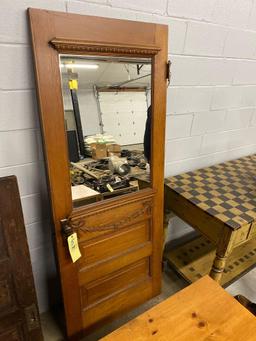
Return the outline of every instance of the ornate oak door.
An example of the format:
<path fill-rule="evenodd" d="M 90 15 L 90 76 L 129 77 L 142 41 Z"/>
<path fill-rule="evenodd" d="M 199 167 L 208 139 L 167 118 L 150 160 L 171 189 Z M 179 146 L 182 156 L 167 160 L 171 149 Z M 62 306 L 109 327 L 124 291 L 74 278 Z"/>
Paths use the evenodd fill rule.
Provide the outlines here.
<path fill-rule="evenodd" d="M 110 319 L 142 303 L 160 292 L 161 288 L 161 266 L 163 226 L 163 181 L 166 93 L 167 49 L 167 26 L 62 13 L 31 9 L 29 13 L 32 35 L 42 131 L 44 139 L 44 146 L 56 239 L 56 245 L 65 312 L 68 338 L 78 338 L 82 333 L 98 326 Z M 74 207 L 71 197 L 71 185 L 66 134 L 59 62 L 60 55 L 95 56 L 109 58 L 150 58 L 152 72 L 151 89 L 152 123 L 151 131 L 151 175 L 149 188 L 79 207 Z M 71 260 L 66 239 L 73 232 L 77 233 L 80 252 L 82 256 L 74 264 Z"/>

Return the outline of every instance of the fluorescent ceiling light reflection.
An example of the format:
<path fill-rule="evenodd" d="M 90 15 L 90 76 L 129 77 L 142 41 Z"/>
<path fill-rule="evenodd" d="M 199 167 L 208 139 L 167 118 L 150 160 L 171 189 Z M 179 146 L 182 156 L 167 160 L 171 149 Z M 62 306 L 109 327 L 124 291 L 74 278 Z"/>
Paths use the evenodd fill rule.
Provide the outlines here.
<path fill-rule="evenodd" d="M 76 64 L 68 63 L 66 64 L 60 64 L 61 68 L 65 68 L 64 67 L 68 69 L 80 69 L 78 68 L 85 69 L 98 69 L 99 66 L 95 64 Z"/>

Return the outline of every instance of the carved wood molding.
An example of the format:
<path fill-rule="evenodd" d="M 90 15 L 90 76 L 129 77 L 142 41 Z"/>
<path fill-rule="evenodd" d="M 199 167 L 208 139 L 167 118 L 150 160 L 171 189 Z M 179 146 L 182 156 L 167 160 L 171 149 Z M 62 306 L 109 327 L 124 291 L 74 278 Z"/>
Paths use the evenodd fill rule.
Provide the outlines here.
<path fill-rule="evenodd" d="M 137 210 L 126 216 L 119 219 L 118 221 L 110 223 L 105 225 L 103 224 L 95 226 L 86 226 L 86 221 L 85 219 L 81 219 L 77 220 L 71 218 L 68 222 L 68 226 L 75 230 L 80 230 L 84 232 L 88 232 L 105 231 L 112 230 L 114 231 L 119 230 L 123 228 L 128 224 L 137 218 L 145 214 L 146 213 L 149 215 L 153 214 L 152 213 L 152 201 L 142 203 L 143 207 L 142 208 Z"/>
<path fill-rule="evenodd" d="M 73 220 L 79 220 L 80 217 L 84 217 L 85 215 L 88 219 L 88 217 L 95 216 L 95 214 L 101 214 L 110 210 L 115 209 L 122 207 L 127 204 L 146 203 L 152 203 L 153 198 L 155 197 L 156 191 L 157 190 L 151 189 L 147 189 L 147 194 L 145 195 L 146 194 L 140 196 L 141 192 L 145 192 L 145 189 L 135 193 L 139 196 L 137 196 L 131 200 L 127 201 L 127 197 L 120 198 L 120 200 L 119 200 L 113 204 L 109 202 L 108 205 L 102 208 L 98 208 L 94 209 L 90 208 L 90 210 L 84 206 L 79 207 L 74 209 L 72 217 Z"/>
<path fill-rule="evenodd" d="M 157 54 L 160 50 L 160 48 L 155 46 L 149 46 L 151 45 L 144 46 L 120 44 L 109 43 L 103 42 L 92 42 L 76 40 L 71 40 L 54 38 L 49 42 L 58 52 L 63 53 L 82 52 L 93 53 L 110 54 L 114 54 L 129 55 L 131 54 L 147 56 L 153 56 Z"/>

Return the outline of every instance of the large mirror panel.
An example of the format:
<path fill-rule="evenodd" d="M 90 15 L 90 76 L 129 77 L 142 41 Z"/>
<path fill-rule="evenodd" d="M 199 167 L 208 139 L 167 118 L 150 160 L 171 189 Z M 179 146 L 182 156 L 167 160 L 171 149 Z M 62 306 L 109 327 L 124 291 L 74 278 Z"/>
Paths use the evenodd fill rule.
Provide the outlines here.
<path fill-rule="evenodd" d="M 142 59 L 125 58 L 60 55 L 60 70 L 61 74 L 65 121 L 69 154 L 73 205 L 76 207 L 116 196 L 134 192 L 150 186 L 151 125 L 151 58 Z"/>

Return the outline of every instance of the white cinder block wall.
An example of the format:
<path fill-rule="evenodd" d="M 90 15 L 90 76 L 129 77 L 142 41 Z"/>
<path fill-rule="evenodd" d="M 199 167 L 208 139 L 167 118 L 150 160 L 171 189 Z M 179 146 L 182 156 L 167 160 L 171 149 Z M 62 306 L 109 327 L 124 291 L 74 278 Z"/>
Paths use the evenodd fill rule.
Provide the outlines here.
<path fill-rule="evenodd" d="M 26 9 L 31 7 L 85 14 L 168 24 L 170 28 L 169 43 L 169 52 L 172 63 L 172 84 L 168 91 L 166 146 L 166 175 L 175 174 L 252 153 L 256 150 L 256 0 L 88 0 L 11 0 L 0 0 L 0 63 L 1 67 L 0 100 L 0 176 L 16 174 L 18 178 L 40 309 L 44 312 L 48 307 L 48 286 L 55 273 L 50 241 L 49 210 L 41 145 L 41 138 L 38 123 L 34 77 Z M 189 230 L 176 219 L 172 227 L 173 238 Z"/>

